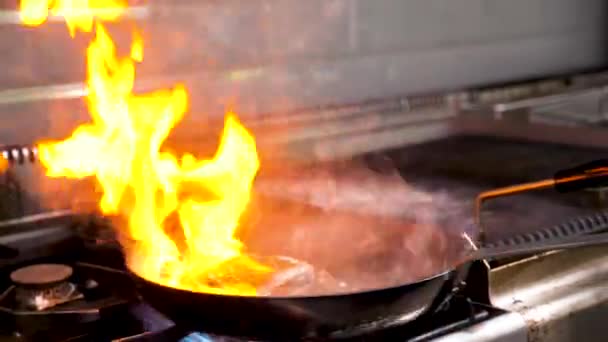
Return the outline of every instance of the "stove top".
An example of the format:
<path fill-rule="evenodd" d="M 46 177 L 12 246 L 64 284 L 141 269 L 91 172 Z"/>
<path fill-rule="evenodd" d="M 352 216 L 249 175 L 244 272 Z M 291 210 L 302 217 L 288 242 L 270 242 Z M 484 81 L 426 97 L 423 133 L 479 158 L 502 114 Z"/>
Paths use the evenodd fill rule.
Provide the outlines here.
<path fill-rule="evenodd" d="M 0 260 L 0 341 L 235 341 L 239 339 L 215 336 L 201 332 L 184 331 L 140 299 L 124 267 L 121 252 L 107 235 L 107 223 L 95 216 L 86 215 L 77 217 L 66 211 L 56 214 L 47 214 L 0 223 L 0 245 L 9 247 L 18 253 L 2 253 Z M 519 143 L 501 142 L 483 138 L 459 138 L 449 142 L 436 143 L 388 152 L 408 182 L 423 188 L 446 189 L 457 199 L 468 205 L 480 190 L 535 178 L 543 178 L 555 171 L 549 166 L 551 158 L 576 163 L 580 161 L 565 158 L 564 154 L 577 155 L 579 159 L 594 159 L 601 154 L 597 151 L 589 151 L 581 155 L 576 151 L 553 153 L 555 146 L 527 144 L 528 151 Z M 440 341 L 444 342 L 489 341 L 527 341 L 527 327 L 520 315 L 500 309 L 490 304 L 487 268 L 479 264 L 471 274 L 466 291 L 446 302 L 442 310 L 423 317 L 408 325 L 396 325 L 372 334 L 355 337 L 356 341 Z M 578 202 L 573 202 L 549 193 L 518 197 L 516 201 L 508 201 L 492 206 L 485 211 L 488 227 L 494 231 L 496 237 L 517 233 L 518 219 L 524 218 L 530 228 L 543 228 L 571 217 L 596 210 Z M 66 267 L 56 269 L 70 275 L 63 279 L 55 278 L 52 286 L 40 288 L 15 284 L 10 275 L 16 270 L 33 264 L 61 265 Z M 54 299 L 42 307 L 23 304 L 23 293 L 28 298 Z M 66 299 L 57 288 L 67 290 L 66 283 L 77 295 Z M 484 166 L 482 170 L 471 170 L 471 164 Z M 506 171 L 502 164 L 511 165 L 514 170 Z M 506 172 L 513 174 L 513 180 L 508 182 Z M 24 277 L 26 285 L 32 285 L 32 279 Z M 496 147 L 501 147 L 501 154 L 493 152 Z M 504 163 L 500 164 L 496 159 L 499 155 Z M 564 167 L 558 162 L 557 169 Z"/>
<path fill-rule="evenodd" d="M 84 241 L 78 252 L 60 256 L 51 246 L 40 246 L 41 250 L 47 248 L 48 256 L 3 266 L 0 270 L 0 341 L 168 341 L 243 341 L 238 339 L 184 330 L 139 299 L 134 285 L 124 267 L 115 261 L 121 256 L 119 250 L 112 245 Z M 487 294 L 482 290 L 453 297 L 444 303 L 441 309 L 406 326 L 390 321 L 381 331 L 343 340 L 364 341 L 431 341 L 507 313 L 490 305 Z M 471 273 L 471 283 L 483 284 L 487 276 L 487 269 L 480 264 Z M 39 216 L 35 221 L 24 218 L 30 225 L 37 221 L 41 229 L 52 223 L 58 225 L 58 217 Z M 75 232 L 81 231 L 75 226 L 84 222 L 68 214 L 63 217 L 65 228 Z M 66 285 L 70 291 L 65 292 Z"/>

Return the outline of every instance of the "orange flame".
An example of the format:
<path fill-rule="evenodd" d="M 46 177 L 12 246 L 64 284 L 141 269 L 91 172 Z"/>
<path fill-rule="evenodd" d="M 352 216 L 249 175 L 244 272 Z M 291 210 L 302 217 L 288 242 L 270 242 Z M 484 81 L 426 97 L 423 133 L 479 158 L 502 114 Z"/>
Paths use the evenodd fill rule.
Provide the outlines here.
<path fill-rule="evenodd" d="M 92 31 L 95 17 L 100 20 L 111 21 L 118 19 L 123 13 L 127 4 L 126 0 L 21 0 L 20 16 L 23 23 L 29 26 L 37 26 L 45 22 L 50 14 L 51 15 L 65 18 L 70 33 L 73 37 L 77 30 L 88 32 Z"/>
<path fill-rule="evenodd" d="M 173 128 L 183 117 L 187 109 L 187 92 L 181 84 L 170 90 L 161 90 L 143 95 L 134 95 L 132 91 L 135 75 L 135 62 L 143 59 L 143 41 L 139 35 L 135 35 L 130 57 L 117 59 L 114 43 L 102 24 L 94 19 L 91 8 L 120 5 L 121 1 L 66 0 L 60 1 L 22 0 L 23 21 L 34 26 L 44 22 L 47 14 L 46 7 L 50 5 L 53 12 L 63 15 L 71 30 L 95 31 L 95 36 L 87 50 L 87 68 L 88 106 L 93 121 L 78 127 L 68 139 L 58 142 L 47 142 L 39 145 L 40 159 L 50 177 L 81 178 L 95 176 L 103 189 L 100 207 L 103 213 L 124 215 L 128 222 L 127 237 L 133 244 L 124 244 L 130 268 L 145 279 L 168 286 L 195 291 L 242 295 L 254 295 L 259 284 L 272 269 L 255 261 L 244 253 L 242 244 L 235 236 L 239 221 L 249 202 L 252 183 L 260 167 L 254 138 L 239 122 L 235 114 L 227 113 L 223 133 L 217 153 L 212 160 L 199 160 L 188 154 L 178 159 L 175 155 L 159 150 Z M 178 218 L 183 238 L 169 233 L 171 216 Z M 74 8 L 84 10 L 85 16 L 74 16 Z M 108 16 L 99 19 L 116 19 Z"/>
<path fill-rule="evenodd" d="M 0 173 L 2 173 L 8 169 L 9 165 L 9 161 L 3 157 L 0 157 Z"/>

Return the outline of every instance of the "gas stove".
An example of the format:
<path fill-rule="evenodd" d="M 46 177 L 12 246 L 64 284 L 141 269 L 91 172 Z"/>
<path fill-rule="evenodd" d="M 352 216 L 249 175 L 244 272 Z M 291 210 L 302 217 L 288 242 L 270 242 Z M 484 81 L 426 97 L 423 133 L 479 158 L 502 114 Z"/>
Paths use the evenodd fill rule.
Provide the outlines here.
<path fill-rule="evenodd" d="M 0 266 L 0 341 L 239 341 L 238 339 L 187 330 L 175 324 L 140 299 L 134 284 L 126 271 L 120 249 L 111 238 L 111 223 L 101 217 L 62 211 L 29 216 L 0 222 L 0 245 L 4 246 Z M 608 284 L 607 249 L 597 247 L 558 253 L 547 253 L 526 258 L 495 263 L 489 268 L 483 263 L 475 264 L 464 290 L 449 298 L 440 309 L 406 325 L 392 321 L 368 334 L 354 336 L 353 341 L 436 341 L 441 342 L 466 341 L 567 341 L 568 331 L 587 329 L 586 341 L 599 340 L 592 332 L 599 326 L 597 318 L 608 310 L 608 295 L 601 291 Z M 545 177 L 562 167 L 597 158 L 603 151 L 578 148 L 568 149 L 559 146 L 475 137 L 460 137 L 386 152 L 411 184 L 423 188 L 449 191 L 455 199 L 469 204 L 477 193 L 485 189 Z M 546 191 L 538 194 L 524 195 L 499 201 L 484 210 L 483 217 L 491 239 L 497 241 L 555 225 L 573 217 L 593 215 L 602 208 L 589 206 L 588 197 L 598 195 L 589 193 L 566 196 Z M 582 222 L 580 228 L 604 228 L 605 221 Z M 470 165 L 484 165 L 484 170 L 473 169 Z"/>
<path fill-rule="evenodd" d="M 136 289 L 124 267 L 119 250 L 116 245 L 82 236 L 83 232 L 90 234 L 92 229 L 108 229 L 99 220 L 83 219 L 83 215 L 74 215 L 68 212 L 13 219 L 5 228 L 27 230 L 37 226 L 39 231 L 56 230 L 49 233 L 58 236 L 59 231 L 64 233 L 61 238 L 36 246 L 40 252 L 33 258 L 26 258 L 27 248 L 23 248 L 22 259 L 3 258 L 0 270 L 0 341 L 213 341 L 241 341 L 237 339 L 184 330 L 139 299 Z M 386 323 L 386 327 L 365 335 L 365 340 L 377 341 L 442 341 L 460 331 L 496 320 L 503 321 L 509 318 L 510 313 L 490 305 L 486 291 L 481 290 L 455 296 L 446 301 L 440 310 L 406 326 L 400 325 L 393 321 Z M 10 240 L 11 235 L 3 237 L 9 246 L 36 244 L 30 239 L 40 239 L 40 235 L 27 235 Z M 471 273 L 471 283 L 487 283 L 487 269 L 480 264 Z M 348 340 L 360 340 L 360 335 Z"/>

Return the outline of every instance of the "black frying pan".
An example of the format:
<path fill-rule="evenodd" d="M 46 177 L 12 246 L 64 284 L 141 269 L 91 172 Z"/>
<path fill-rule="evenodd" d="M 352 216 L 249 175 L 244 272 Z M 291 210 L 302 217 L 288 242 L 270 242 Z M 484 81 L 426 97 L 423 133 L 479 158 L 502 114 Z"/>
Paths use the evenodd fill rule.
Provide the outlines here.
<path fill-rule="evenodd" d="M 399 323 L 403 324 L 413 320 L 437 306 L 453 288 L 462 275 L 466 273 L 471 261 L 476 260 L 525 255 L 533 253 L 608 243 L 608 232 L 594 235 L 564 238 L 543 244 L 538 243 L 518 246 L 514 248 L 490 248 L 471 251 L 466 260 L 455 265 L 453 269 L 419 281 L 398 286 L 356 293 L 305 297 L 245 297 L 197 293 L 170 288 L 150 282 L 134 274 L 142 298 L 152 306 L 167 316 L 183 328 L 224 335 L 243 337 L 259 340 L 282 340 L 319 339 L 349 337 L 349 331 L 366 330 L 373 330 L 373 322 L 400 318 Z"/>
<path fill-rule="evenodd" d="M 186 329 L 259 340 L 281 340 L 320 339 L 350 337 L 358 331 L 372 332 L 375 326 L 384 327 L 384 322 L 397 321 L 402 324 L 412 321 L 424 314 L 436 309 L 466 276 L 473 261 L 519 256 L 548 251 L 581 247 L 608 243 L 608 233 L 552 239 L 539 243 L 529 243 L 516 246 L 477 248 L 472 243 L 478 240 L 483 232 L 479 231 L 473 236 L 461 235 L 448 237 L 457 251 L 449 256 L 461 255 L 453 260 L 452 267 L 424 279 L 397 286 L 346 294 L 294 297 L 244 297 L 191 292 L 167 287 L 148 281 L 134 274 L 141 295 L 145 301 L 170 318 L 178 325 Z M 573 180 L 570 191 L 598 183 L 606 183 L 606 177 L 600 177 L 596 162 L 573 169 L 560 172 L 554 180 L 540 183 L 558 185 L 558 190 L 563 191 L 563 185 Z M 478 204 L 485 198 L 496 197 L 493 191 L 479 195 Z"/>

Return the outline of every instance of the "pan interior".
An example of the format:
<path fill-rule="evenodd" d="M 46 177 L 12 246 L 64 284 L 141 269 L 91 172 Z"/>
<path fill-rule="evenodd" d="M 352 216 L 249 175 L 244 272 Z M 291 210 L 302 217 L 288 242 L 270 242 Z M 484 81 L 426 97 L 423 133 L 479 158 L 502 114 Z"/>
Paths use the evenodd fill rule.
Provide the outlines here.
<path fill-rule="evenodd" d="M 299 296 L 350 293 L 397 286 L 418 281 L 443 273 L 461 262 L 472 248 L 465 239 L 452 231 L 461 230 L 454 227 L 426 224 L 409 221 L 333 212 L 329 213 L 313 213 L 308 210 L 282 207 L 280 211 L 275 209 L 274 214 L 259 219 L 244 240 L 250 252 L 265 257 L 280 256 L 294 261 L 277 268 L 269 287 L 262 288 L 259 294 L 274 296 Z"/>
<path fill-rule="evenodd" d="M 303 179 L 301 171 L 297 177 L 305 184 L 295 184 L 316 196 L 296 198 L 290 196 L 302 189 L 278 196 L 262 191 L 254 192 L 247 211 L 241 220 L 238 236 L 246 247 L 246 253 L 272 267 L 274 272 L 258 286 L 257 296 L 279 298 L 331 296 L 356 293 L 401 286 L 442 275 L 467 259 L 472 251 L 471 241 L 476 241 L 477 231 L 471 223 L 469 207 L 453 200 L 444 193 L 423 193 L 406 185 L 400 177 L 373 174 L 373 178 L 365 172 L 341 179 L 326 187 L 327 179 L 336 180 L 335 175 L 322 174 L 317 178 Z M 329 195 L 334 203 L 326 206 Z M 282 184 L 281 189 L 289 188 L 290 184 Z"/>

